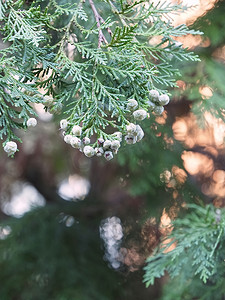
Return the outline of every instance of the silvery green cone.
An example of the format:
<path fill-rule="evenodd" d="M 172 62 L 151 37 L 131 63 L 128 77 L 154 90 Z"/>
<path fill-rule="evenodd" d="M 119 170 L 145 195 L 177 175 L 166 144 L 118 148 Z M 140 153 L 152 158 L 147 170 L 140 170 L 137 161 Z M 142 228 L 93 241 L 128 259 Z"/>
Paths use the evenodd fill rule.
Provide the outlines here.
<path fill-rule="evenodd" d="M 126 128 L 128 134 L 134 134 L 136 131 L 136 125 L 132 123 L 131 123 L 127 125 Z"/>
<path fill-rule="evenodd" d="M 77 137 L 73 137 L 70 139 L 70 143 L 73 148 L 79 149 L 81 146 L 81 140 Z"/>
<path fill-rule="evenodd" d="M 105 150 L 110 148 L 112 143 L 110 140 L 106 140 L 103 144 L 103 149 Z"/>
<path fill-rule="evenodd" d="M 149 93 L 149 95 L 153 98 L 151 99 L 155 99 L 154 100 L 159 98 L 159 92 L 158 91 L 153 89 L 154 90 L 150 90 Z"/>
<path fill-rule="evenodd" d="M 83 150 L 83 151 L 85 155 L 85 156 L 90 157 L 94 156 L 95 154 L 95 149 L 94 151 L 93 147 L 89 146 L 85 146 Z"/>
<path fill-rule="evenodd" d="M 130 99 L 126 102 L 128 102 L 127 105 L 127 109 L 131 110 L 135 110 L 138 106 L 138 102 L 134 99 Z"/>
<path fill-rule="evenodd" d="M 109 160 L 113 159 L 113 153 L 111 151 L 106 151 L 104 154 L 104 158 L 105 156 L 106 160 Z"/>
<path fill-rule="evenodd" d="M 27 121 L 27 127 L 35 127 L 37 124 L 37 120 L 34 118 L 29 118 Z"/>
<path fill-rule="evenodd" d="M 17 145 L 14 141 L 10 141 L 6 143 L 4 147 L 4 150 L 8 155 L 9 156 L 13 155 L 17 150 Z"/>
<path fill-rule="evenodd" d="M 85 145 L 90 144 L 91 140 L 90 142 L 90 138 L 86 137 L 84 137 L 82 141 L 83 144 Z"/>
<path fill-rule="evenodd" d="M 113 140 L 111 143 L 111 149 L 117 150 L 120 146 L 120 142 L 117 140 Z"/>
<path fill-rule="evenodd" d="M 155 106 L 154 111 L 155 114 L 157 115 L 161 115 L 163 113 L 164 109 L 164 107 L 162 106 Z"/>
<path fill-rule="evenodd" d="M 68 144 L 70 144 L 71 140 L 73 137 L 72 135 L 65 135 L 64 137 L 64 141 Z"/>
<path fill-rule="evenodd" d="M 140 121 L 144 120 L 147 116 L 147 114 L 146 110 L 142 109 L 141 109 L 134 111 L 133 114 L 135 120 Z"/>
<path fill-rule="evenodd" d="M 64 130 L 66 130 L 68 125 L 68 121 L 66 119 L 62 119 L 60 122 L 60 128 Z"/>
<path fill-rule="evenodd" d="M 76 136 L 81 136 L 82 130 L 82 128 L 78 125 L 74 125 L 71 132 L 73 133 L 71 134 L 74 134 Z"/>
<path fill-rule="evenodd" d="M 168 104 L 170 100 L 169 96 L 166 94 L 162 94 L 164 95 L 160 95 L 158 98 L 158 100 L 159 104 L 163 106 Z"/>

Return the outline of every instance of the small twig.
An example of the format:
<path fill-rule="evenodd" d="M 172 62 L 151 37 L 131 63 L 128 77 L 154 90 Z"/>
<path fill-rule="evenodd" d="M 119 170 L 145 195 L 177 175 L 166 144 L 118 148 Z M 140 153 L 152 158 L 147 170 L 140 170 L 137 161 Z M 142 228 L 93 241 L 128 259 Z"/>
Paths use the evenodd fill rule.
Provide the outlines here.
<path fill-rule="evenodd" d="M 215 244 L 213 248 L 212 252 L 211 252 L 209 257 L 211 258 L 213 255 L 219 243 L 221 236 L 223 232 L 223 229 L 221 228 L 218 236 Z"/>
<path fill-rule="evenodd" d="M 110 28 L 108 26 L 107 30 L 110 35 L 112 35 L 113 34 Z M 105 21 L 99 14 L 100 21 L 101 21 L 104 25 Z"/>
<path fill-rule="evenodd" d="M 102 31 L 100 21 L 104 21 L 100 15 L 99 14 L 94 4 L 93 0 L 89 0 L 90 5 L 95 17 L 97 24 L 97 26 L 99 30 L 98 49 L 99 48 L 101 47 L 101 43 L 104 42 L 107 44 L 108 44 L 108 43 Z"/>

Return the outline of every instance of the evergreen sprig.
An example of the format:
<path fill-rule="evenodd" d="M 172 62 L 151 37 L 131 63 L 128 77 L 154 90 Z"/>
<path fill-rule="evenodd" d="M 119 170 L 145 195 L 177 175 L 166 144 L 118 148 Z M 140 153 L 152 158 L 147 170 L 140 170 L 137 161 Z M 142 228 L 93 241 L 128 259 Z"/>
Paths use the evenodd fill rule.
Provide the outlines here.
<path fill-rule="evenodd" d="M 2 80 L 2 90 L 10 90 L 7 96 L 2 95 L 2 102 L 10 102 L 10 113 L 1 118 L 0 127 L 10 124 L 7 128 L 2 129 L 3 134 L 7 135 L 6 142 L 17 137 L 13 130 L 19 127 L 26 128 L 26 122 L 29 116 L 36 113 L 32 107 L 32 102 L 41 102 L 45 104 L 45 109 L 53 113 L 63 112 L 66 117 L 62 120 L 65 140 L 88 155 L 93 156 L 94 146 L 99 155 L 109 153 L 109 160 L 121 145 L 117 142 L 114 150 L 109 144 L 123 134 L 127 143 L 134 143 L 143 137 L 143 132 L 137 122 L 148 116 L 147 112 L 161 113 L 167 100 L 161 103 L 158 97 L 163 93 L 165 98 L 168 92 L 165 88 L 176 86 L 175 82 L 179 72 L 173 65 L 173 61 L 180 60 L 198 60 L 197 56 L 176 44 L 174 37 L 189 34 L 200 34 L 199 31 L 189 30 L 185 24 L 174 28 L 163 16 L 173 13 L 184 9 L 178 5 L 170 5 L 163 1 L 151 5 L 145 1 L 136 1 L 130 4 L 126 1 L 111 0 L 103 1 L 98 0 L 80 1 L 72 1 L 66 4 L 56 0 L 51 0 L 47 2 L 33 1 L 29 8 L 24 1 L 1 1 L 0 14 L 3 24 L 0 30 L 5 40 L 10 42 L 12 51 L 6 55 L 7 51 L 0 53 L 6 59 L 13 59 L 13 65 L 6 71 L 12 82 L 16 72 L 19 79 L 17 83 L 13 82 L 13 94 L 8 86 L 9 80 Z M 161 41 L 157 44 L 151 45 L 151 38 L 160 36 Z M 39 93 L 39 88 L 44 88 L 45 92 L 42 97 L 36 97 Z M 108 148 L 99 142 L 104 137 L 108 142 Z M 89 148 L 89 154 L 84 151 L 85 145 L 90 142 Z M 82 127 L 76 136 L 74 126 Z M 130 123 L 136 127 L 136 131 L 129 129 Z M 76 146 L 71 143 L 70 139 L 76 140 Z M 151 90 L 156 93 L 157 97 L 151 95 Z M 135 103 L 132 108 L 129 99 Z M 19 107 L 19 112 L 11 113 Z M 15 94 L 23 100 L 18 101 Z M 19 115 L 17 120 L 14 115 Z"/>
<path fill-rule="evenodd" d="M 186 281 L 190 280 L 197 276 L 206 284 L 217 272 L 218 265 L 224 265 L 224 260 L 221 254 L 223 250 L 224 240 L 225 217 L 224 210 L 216 209 L 211 205 L 204 207 L 199 206 L 194 204 L 190 204 L 189 207 L 192 211 L 185 215 L 185 217 L 176 219 L 173 223 L 173 229 L 170 235 L 165 237 L 153 255 L 147 259 L 147 264 L 145 268 L 145 272 L 144 281 L 147 286 L 154 284 L 155 279 L 164 276 L 166 271 L 172 279 L 178 276 Z M 182 274 L 186 269 L 187 263 L 189 266 L 188 274 Z M 171 245 L 174 245 L 174 249 L 170 250 Z"/>

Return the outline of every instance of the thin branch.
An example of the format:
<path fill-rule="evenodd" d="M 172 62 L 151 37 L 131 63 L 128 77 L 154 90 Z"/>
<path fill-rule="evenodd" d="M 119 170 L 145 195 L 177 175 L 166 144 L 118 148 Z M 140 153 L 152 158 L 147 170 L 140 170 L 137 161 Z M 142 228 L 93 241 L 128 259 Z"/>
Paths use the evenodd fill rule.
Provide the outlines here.
<path fill-rule="evenodd" d="M 107 29 L 107 30 L 110 35 L 114 34 L 113 33 L 110 28 L 109 26 Z M 104 25 L 105 21 L 99 14 L 100 21 L 101 21 Z"/>
<path fill-rule="evenodd" d="M 104 42 L 107 44 L 108 44 L 108 43 L 102 31 L 101 27 L 100 20 L 102 21 L 103 20 L 101 16 L 99 14 L 94 4 L 93 0 L 89 0 L 90 5 L 95 17 L 97 24 L 97 26 L 99 30 L 98 47 L 99 48 L 101 47 L 101 43 Z"/>

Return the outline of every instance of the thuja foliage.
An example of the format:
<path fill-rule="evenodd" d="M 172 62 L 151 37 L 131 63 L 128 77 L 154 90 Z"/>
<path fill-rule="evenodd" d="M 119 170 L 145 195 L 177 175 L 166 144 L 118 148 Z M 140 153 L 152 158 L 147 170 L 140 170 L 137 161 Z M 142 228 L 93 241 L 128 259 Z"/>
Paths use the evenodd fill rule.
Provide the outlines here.
<path fill-rule="evenodd" d="M 36 121 L 30 118 L 36 115 L 33 104 L 42 103 L 47 111 L 53 114 L 60 114 L 60 127 L 64 135 L 64 140 L 90 157 L 94 155 L 100 156 L 104 155 L 106 159 L 111 159 L 118 150 L 123 136 L 128 144 L 135 143 L 143 138 L 144 132 L 137 123 L 152 114 L 159 114 L 163 112 L 163 106 L 169 102 L 168 89 L 175 86 L 175 82 L 180 73 L 178 69 L 174 67 L 174 62 L 188 60 L 195 61 L 199 58 L 176 41 L 176 37 L 188 34 L 198 34 L 202 32 L 188 29 L 186 25 L 172 26 L 171 15 L 187 8 L 179 5 L 172 5 L 160 0 L 154 4 L 144 0 L 130 2 L 121 0 L 56 1 L 58 0 L 42 1 L 37 0 L 30 3 L 25 1 L 1 0 L 0 5 L 0 16 L 1 24 L 0 31 L 7 46 L 0 52 L 0 88 L 0 138 L 4 140 L 3 146 L 8 155 L 13 155 L 17 150 L 17 144 L 12 140 L 19 140 L 17 129 L 25 129 L 30 126 L 36 126 Z"/>
<path fill-rule="evenodd" d="M 218 298 L 219 300 L 224 293 L 223 282 L 220 281 L 224 276 L 224 266 L 225 218 L 224 209 L 217 209 L 211 205 L 204 207 L 195 204 L 191 204 L 187 213 L 184 218 L 178 218 L 170 225 L 173 227 L 170 235 L 165 237 L 158 248 L 152 256 L 148 258 L 146 267 L 144 280 L 147 286 L 153 284 L 156 278 L 160 278 L 167 273 L 173 278 L 179 288 L 175 292 L 170 291 L 170 296 L 165 296 L 165 299 L 175 299 L 171 297 L 176 295 L 176 299 L 193 299 L 193 297 L 199 296 L 196 286 L 196 282 L 201 285 L 206 287 L 211 286 L 212 288 L 207 289 L 199 299 L 211 299 L 216 286 Z M 188 287 L 192 286 L 192 292 Z M 169 247 L 174 246 L 172 250 Z"/>

